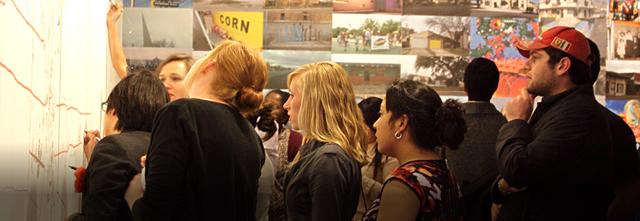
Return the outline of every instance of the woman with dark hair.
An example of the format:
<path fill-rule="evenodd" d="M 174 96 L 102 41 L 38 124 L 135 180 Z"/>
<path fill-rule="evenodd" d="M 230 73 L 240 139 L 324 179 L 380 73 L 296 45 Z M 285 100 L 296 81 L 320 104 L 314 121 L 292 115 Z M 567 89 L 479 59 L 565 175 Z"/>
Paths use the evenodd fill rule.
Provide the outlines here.
<path fill-rule="evenodd" d="M 93 151 L 87 153 L 89 161 L 84 179 L 81 213 L 73 215 L 69 220 L 133 220 L 124 195 L 130 181 L 141 169 L 139 158 L 146 153 L 150 140 L 150 135 L 153 119 L 157 111 L 169 101 L 169 97 L 162 84 L 155 75 L 147 71 L 136 74 L 128 75 L 116 85 L 103 105 L 105 112 L 105 122 L 115 122 L 114 128 L 105 128 L 105 131 L 119 131 L 119 133 L 110 133 L 97 143 Z"/>
<path fill-rule="evenodd" d="M 433 89 L 422 83 L 409 80 L 395 81 L 391 87 L 387 89 L 385 101 L 381 104 L 381 115 L 374 125 L 378 144 L 378 149 L 381 153 L 397 158 L 401 165 L 387 179 L 379 196 L 365 215 L 364 220 L 392 220 L 396 221 L 421 220 L 462 220 L 463 207 L 462 195 L 453 176 L 449 171 L 445 162 L 434 148 L 443 145 L 455 149 L 463 141 L 466 130 L 462 107 L 459 103 L 453 100 L 448 100 L 444 103 Z"/>
<path fill-rule="evenodd" d="M 374 124 L 380 116 L 380 107 L 383 101 L 381 98 L 375 97 L 369 97 L 359 102 L 358 106 L 363 115 L 364 121 L 368 129 L 367 133 L 368 145 L 366 152 L 369 163 L 361 168 L 362 176 L 362 191 L 356 213 L 352 220 L 360 220 L 368 208 L 377 197 L 382 189 L 383 183 L 385 179 L 392 171 L 398 167 L 398 163 L 397 159 L 381 154 L 377 149 L 377 147 Z"/>

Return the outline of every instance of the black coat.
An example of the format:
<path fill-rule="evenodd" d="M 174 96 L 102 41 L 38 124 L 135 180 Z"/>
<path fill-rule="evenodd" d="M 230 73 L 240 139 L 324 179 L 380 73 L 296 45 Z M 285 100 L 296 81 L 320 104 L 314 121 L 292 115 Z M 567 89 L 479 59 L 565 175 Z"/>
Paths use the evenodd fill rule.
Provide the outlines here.
<path fill-rule="evenodd" d="M 504 206 L 497 220 L 605 220 L 607 208 L 613 197 L 613 190 L 611 186 L 612 170 L 612 142 L 607 118 L 594 97 L 591 87 L 578 87 L 556 95 L 544 97 L 538 105 L 529 122 L 522 120 L 513 120 L 504 125 L 499 132 L 497 146 L 498 168 L 501 175 L 511 186 L 518 188 L 528 187 L 525 191 L 513 194 L 503 199 Z"/>
<path fill-rule="evenodd" d="M 265 159 L 261 141 L 251 124 L 236 109 L 226 105 L 198 99 L 180 99 L 164 106 L 155 117 L 145 170 L 146 188 L 143 197 L 137 201 L 133 207 L 134 217 L 146 220 L 210 220 L 243 221 L 256 220 L 256 207 L 258 182 Z"/>
<path fill-rule="evenodd" d="M 498 174 L 495 148 L 497 133 L 501 126 L 506 123 L 505 117 L 489 102 L 483 102 L 472 101 L 463 104 L 465 111 L 464 117 L 467 127 L 467 132 L 464 139 L 459 148 L 454 150 L 447 148 L 445 154 L 447 161 L 447 165 L 460 185 L 461 190 L 463 194 L 465 203 L 465 218 L 467 221 L 482 220 L 490 220 L 490 211 L 491 203 L 488 192 L 492 182 Z"/>
<path fill-rule="evenodd" d="M 126 131 L 119 134 L 108 136 L 98 142 L 95 147 L 94 151 L 87 167 L 82 198 L 82 213 L 77 215 L 72 216 L 71 220 L 124 220 L 122 221 L 132 220 L 132 216 L 127 203 L 124 198 L 124 194 L 128 187 L 130 180 L 141 170 L 140 161 L 140 157 L 146 153 L 150 140 L 150 133 L 141 131 Z"/>

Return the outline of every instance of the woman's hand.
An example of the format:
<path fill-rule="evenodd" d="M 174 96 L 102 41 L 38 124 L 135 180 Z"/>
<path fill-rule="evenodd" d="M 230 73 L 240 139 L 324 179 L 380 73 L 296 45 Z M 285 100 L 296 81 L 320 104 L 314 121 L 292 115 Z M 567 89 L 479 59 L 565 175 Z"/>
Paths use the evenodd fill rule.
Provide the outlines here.
<path fill-rule="evenodd" d="M 85 132 L 83 146 L 83 151 L 87 162 L 90 160 L 92 153 L 97 143 L 100 139 L 100 132 L 96 130 L 92 131 L 83 131 Z"/>
<path fill-rule="evenodd" d="M 107 15 L 107 22 L 113 24 L 115 24 L 119 19 L 122 13 L 123 9 L 123 7 L 121 3 L 116 3 L 118 4 L 111 4 L 110 8 Z"/>

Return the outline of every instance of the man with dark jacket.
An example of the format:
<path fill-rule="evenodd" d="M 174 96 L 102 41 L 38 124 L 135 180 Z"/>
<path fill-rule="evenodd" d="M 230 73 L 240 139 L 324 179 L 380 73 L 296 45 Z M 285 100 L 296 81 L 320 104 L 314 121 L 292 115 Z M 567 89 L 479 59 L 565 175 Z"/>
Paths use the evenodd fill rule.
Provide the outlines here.
<path fill-rule="evenodd" d="M 608 210 L 608 220 L 630 221 L 634 219 L 634 215 L 640 214 L 640 170 L 637 166 L 639 161 L 636 153 L 636 146 L 635 135 L 628 125 L 622 118 L 601 105 L 602 110 L 608 118 L 613 147 L 613 185 L 615 193 L 615 197 Z M 589 44 L 591 52 L 590 60 L 591 80 L 592 85 L 596 82 L 600 71 L 600 53 L 596 43 L 589 39 Z"/>
<path fill-rule="evenodd" d="M 608 206 L 613 197 L 613 191 L 610 183 L 612 167 L 612 144 L 608 121 L 600 105 L 594 98 L 588 67 L 590 52 L 588 42 L 584 35 L 573 28 L 558 26 L 548 30 L 528 46 L 519 45 L 520 53 L 529 58 L 525 66 L 526 74 L 531 78 L 527 87 L 521 94 L 505 105 L 503 112 L 508 122 L 499 131 L 496 148 L 499 172 L 502 177 L 493 188 L 494 202 L 504 204 L 497 220 L 605 220 Z M 533 100 L 534 96 L 543 96 L 532 115 Z"/>
<path fill-rule="evenodd" d="M 468 102 L 464 103 L 465 113 L 464 119 L 467 124 L 467 132 L 463 141 L 458 149 L 447 149 L 445 153 L 449 169 L 451 170 L 459 184 L 465 201 L 466 221 L 490 220 L 490 210 L 491 202 L 488 191 L 493 181 L 498 174 L 495 148 L 497 133 L 506 120 L 490 101 L 498 86 L 499 80 L 499 70 L 494 62 L 485 58 L 475 58 L 466 68 L 464 75 L 464 85 L 468 98 Z"/>

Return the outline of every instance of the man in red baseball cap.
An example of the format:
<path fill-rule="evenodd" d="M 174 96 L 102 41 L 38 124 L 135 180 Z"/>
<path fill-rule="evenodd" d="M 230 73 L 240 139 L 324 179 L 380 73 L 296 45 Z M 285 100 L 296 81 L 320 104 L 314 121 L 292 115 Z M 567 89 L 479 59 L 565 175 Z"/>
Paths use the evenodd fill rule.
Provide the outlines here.
<path fill-rule="evenodd" d="M 528 57 L 524 70 L 530 78 L 528 86 L 516 97 L 505 105 L 503 113 L 508 122 L 502 126 L 498 134 L 496 150 L 500 175 L 492 189 L 493 202 L 503 205 L 497 220 L 606 220 L 607 208 L 613 197 L 610 181 L 612 160 L 612 143 L 607 120 L 594 96 L 591 87 L 589 63 L 590 50 L 588 41 L 582 33 L 570 27 L 555 27 L 548 30 L 530 44 L 520 44 L 518 48 L 523 56 Z M 535 96 L 543 97 L 532 116 L 533 102 Z"/>

